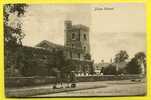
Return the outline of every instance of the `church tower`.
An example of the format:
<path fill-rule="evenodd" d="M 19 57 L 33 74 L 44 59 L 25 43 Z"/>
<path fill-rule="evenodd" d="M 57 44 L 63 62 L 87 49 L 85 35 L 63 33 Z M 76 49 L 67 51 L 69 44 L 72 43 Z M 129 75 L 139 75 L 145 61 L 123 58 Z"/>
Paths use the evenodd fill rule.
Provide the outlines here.
<path fill-rule="evenodd" d="M 84 59 L 82 60 L 86 59 L 91 60 L 90 52 L 89 37 L 89 27 L 88 27 L 84 25 L 79 24 L 75 25 L 72 25 L 72 21 L 68 20 L 67 20 L 63 23 L 65 23 L 65 46 L 69 48 L 72 48 L 69 54 L 70 56 L 70 58 L 77 59 L 75 58 Z M 75 50 L 78 50 L 82 52 L 75 52 Z"/>

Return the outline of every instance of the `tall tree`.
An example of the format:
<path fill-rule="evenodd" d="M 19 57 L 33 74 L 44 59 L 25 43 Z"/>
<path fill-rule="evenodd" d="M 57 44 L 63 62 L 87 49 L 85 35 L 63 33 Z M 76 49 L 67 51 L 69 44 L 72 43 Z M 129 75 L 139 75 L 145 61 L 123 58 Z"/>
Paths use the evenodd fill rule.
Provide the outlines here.
<path fill-rule="evenodd" d="M 116 73 L 119 74 L 119 63 L 120 63 L 126 60 L 126 58 L 127 60 L 129 56 L 128 55 L 126 51 L 124 50 L 120 50 L 120 52 L 115 55 L 114 61 L 116 64 Z"/>
<path fill-rule="evenodd" d="M 21 65 L 22 63 L 20 62 L 24 60 L 23 59 L 22 52 L 20 52 L 20 47 L 22 47 L 22 39 L 23 39 L 25 35 L 22 30 L 22 23 L 20 18 L 23 16 L 26 10 L 25 9 L 27 8 L 27 4 L 6 4 L 5 3 L 3 12 L 4 16 L 3 22 L 4 28 L 4 39 L 5 59 L 8 59 L 6 60 L 5 61 L 6 70 L 5 71 L 7 72 L 7 70 L 11 69 L 11 71 L 9 71 L 9 73 L 12 77 L 12 75 L 17 75 L 16 73 L 16 69 L 19 73 L 19 71 L 17 70 L 22 68 Z M 13 56 L 16 57 L 12 59 L 8 56 Z M 9 64 L 10 60 L 12 63 L 13 64 Z M 8 73 L 6 73 L 7 76 Z"/>
<path fill-rule="evenodd" d="M 18 45 L 22 45 L 22 41 L 21 41 L 24 37 L 25 35 L 22 30 L 22 22 L 20 21 L 16 23 L 16 26 L 12 26 L 10 23 L 10 16 L 13 15 L 19 18 L 24 15 L 25 11 L 26 11 L 25 9 L 27 8 L 27 4 L 5 4 L 4 7 L 4 12 L 3 10 L 4 14 L 4 38 L 5 46 L 11 46 L 12 48 Z"/>

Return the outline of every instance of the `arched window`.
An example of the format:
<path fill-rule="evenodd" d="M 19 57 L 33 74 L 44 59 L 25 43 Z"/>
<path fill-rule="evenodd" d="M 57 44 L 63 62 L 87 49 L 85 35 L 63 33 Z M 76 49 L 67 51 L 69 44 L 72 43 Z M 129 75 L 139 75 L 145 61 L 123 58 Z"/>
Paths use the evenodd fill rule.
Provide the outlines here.
<path fill-rule="evenodd" d="M 84 39 L 87 40 L 86 34 L 84 34 Z"/>
<path fill-rule="evenodd" d="M 72 33 L 72 39 L 75 39 L 75 33 Z"/>

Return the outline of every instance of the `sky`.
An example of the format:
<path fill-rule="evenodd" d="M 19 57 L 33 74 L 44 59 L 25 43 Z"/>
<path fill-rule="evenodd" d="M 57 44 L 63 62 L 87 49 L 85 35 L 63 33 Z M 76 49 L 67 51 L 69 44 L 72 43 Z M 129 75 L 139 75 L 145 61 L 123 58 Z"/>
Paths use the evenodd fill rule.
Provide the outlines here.
<path fill-rule="evenodd" d="M 59 44 L 64 45 L 64 21 L 67 20 L 72 20 L 73 25 L 74 24 L 82 24 L 87 26 L 91 29 L 89 34 L 90 38 L 90 46 L 92 59 L 96 62 L 100 62 L 102 60 L 106 61 L 104 62 L 109 62 L 111 58 L 113 59 L 115 55 L 115 54 L 119 52 L 119 50 L 126 50 L 130 57 L 131 58 L 136 53 L 140 51 L 146 52 L 146 22 L 145 5 L 141 3 L 127 3 L 123 4 L 121 3 L 117 3 L 115 4 L 101 4 L 97 5 L 95 4 L 91 5 L 85 4 L 76 4 L 69 5 L 53 4 L 29 5 L 25 14 L 22 18 L 23 26 L 22 24 L 23 30 L 23 31 L 26 35 L 24 39 L 23 40 L 23 44 L 26 45 L 30 46 L 34 46 L 43 40 L 47 40 L 51 42 Z"/>

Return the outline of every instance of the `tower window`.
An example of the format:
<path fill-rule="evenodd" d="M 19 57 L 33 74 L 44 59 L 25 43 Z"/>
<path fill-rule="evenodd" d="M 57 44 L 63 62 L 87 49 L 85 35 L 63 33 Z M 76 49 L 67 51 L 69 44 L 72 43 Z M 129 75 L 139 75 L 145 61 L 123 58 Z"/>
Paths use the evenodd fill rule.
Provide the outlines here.
<path fill-rule="evenodd" d="M 84 34 L 84 39 L 87 40 L 86 34 Z"/>
<path fill-rule="evenodd" d="M 86 51 L 86 47 L 84 45 L 84 53 Z"/>
<path fill-rule="evenodd" d="M 76 34 L 72 33 L 72 39 L 75 39 L 75 35 Z"/>
<path fill-rule="evenodd" d="M 80 53 L 78 53 L 78 57 L 80 60 Z"/>

